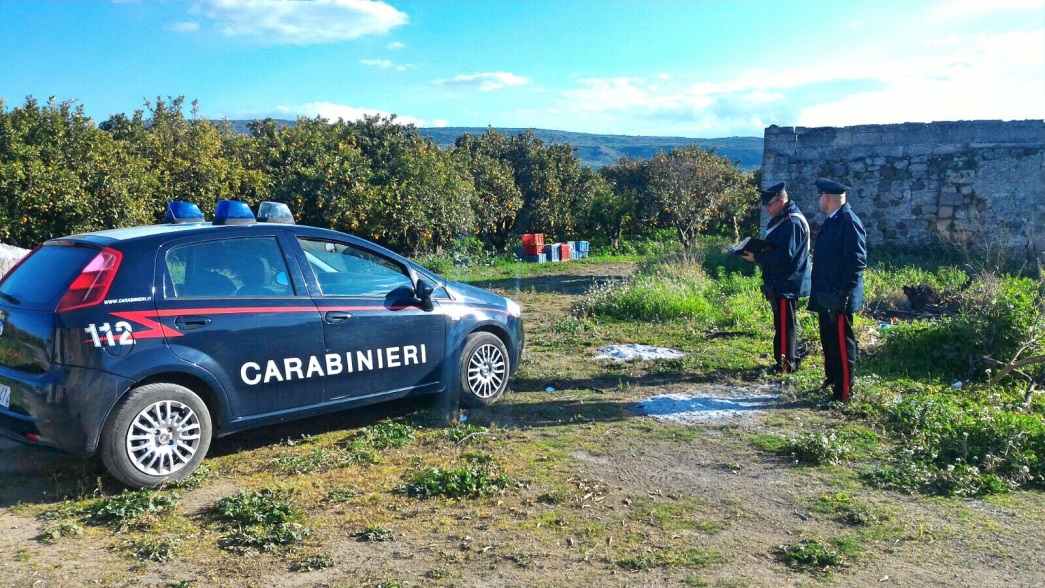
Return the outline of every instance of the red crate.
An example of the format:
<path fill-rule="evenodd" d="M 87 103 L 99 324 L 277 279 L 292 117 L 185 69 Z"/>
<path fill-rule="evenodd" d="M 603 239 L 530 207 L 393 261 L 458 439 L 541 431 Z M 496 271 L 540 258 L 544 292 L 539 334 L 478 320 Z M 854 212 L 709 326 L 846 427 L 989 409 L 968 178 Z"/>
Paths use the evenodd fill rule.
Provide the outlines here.
<path fill-rule="evenodd" d="M 539 255 L 543 253 L 543 245 L 529 245 L 523 244 L 523 255 Z"/>
<path fill-rule="evenodd" d="M 568 243 L 562 243 L 558 244 L 560 252 L 560 261 L 566 261 L 570 260 L 570 247 Z"/>
<path fill-rule="evenodd" d="M 535 234 L 522 234 L 522 244 L 525 246 L 544 246 L 544 234 L 537 233 Z"/>

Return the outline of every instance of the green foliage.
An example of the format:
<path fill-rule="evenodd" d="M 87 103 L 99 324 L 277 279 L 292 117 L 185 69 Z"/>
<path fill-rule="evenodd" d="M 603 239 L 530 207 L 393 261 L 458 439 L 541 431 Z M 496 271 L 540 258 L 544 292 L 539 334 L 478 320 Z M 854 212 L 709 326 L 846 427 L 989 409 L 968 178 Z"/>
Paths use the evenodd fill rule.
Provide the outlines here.
<path fill-rule="evenodd" d="M 215 510 L 217 518 L 229 525 L 230 531 L 221 541 L 221 546 L 234 551 L 267 551 L 303 540 L 310 534 L 311 530 L 300 522 L 303 517 L 300 511 L 292 504 L 288 491 L 277 489 L 268 488 L 258 491 L 250 492 L 241 490 L 237 494 L 220 499 Z"/>
<path fill-rule="evenodd" d="M 290 566 L 291 571 L 300 572 L 307 572 L 316 571 L 332 567 L 334 566 L 334 560 L 332 556 L 328 554 L 320 554 L 303 557 Z"/>
<path fill-rule="evenodd" d="M 623 569 L 631 571 L 647 571 L 659 566 L 690 568 L 701 568 L 726 561 L 725 557 L 720 553 L 712 551 L 692 548 L 686 549 L 672 549 L 639 554 L 618 560 L 617 565 Z"/>
<path fill-rule="evenodd" d="M 390 421 L 385 421 L 362 429 L 350 439 L 352 443 L 361 443 L 379 450 L 384 449 L 401 447 L 411 441 L 415 435 L 415 428 L 405 423 Z"/>
<path fill-rule="evenodd" d="M 484 427 L 459 423 L 455 422 L 445 429 L 444 433 L 449 440 L 457 445 L 465 442 L 474 443 L 478 443 L 487 439 L 489 434 L 488 429 Z"/>
<path fill-rule="evenodd" d="M 681 239 L 688 249 L 697 233 L 708 228 L 737 235 L 739 223 L 752 221 L 754 176 L 743 174 L 733 162 L 695 147 L 679 148 L 650 160 L 623 160 L 598 172 L 581 164 L 571 145 L 546 143 L 530 131 L 510 136 L 491 129 L 480 135 L 460 135 L 452 150 L 444 150 L 413 127 L 390 117 L 367 116 L 357 121 L 299 118 L 292 126 L 269 119 L 249 122 L 247 135 L 234 134 L 229 124 L 200 119 L 198 104 L 179 96 L 151 100 L 132 115 L 115 114 L 96 127 L 73 101 L 40 103 L 30 97 L 22 106 L 9 111 L 0 103 L 0 242 L 30 248 L 49 238 L 94 230 L 147 224 L 161 220 L 168 200 L 193 200 L 209 215 L 219 199 L 237 199 L 255 206 L 265 199 L 288 203 L 301 223 L 354 233 L 408 254 L 437 256 L 450 247 L 452 263 L 460 263 L 460 243 L 476 239 L 478 252 L 513 253 L 521 233 L 542 232 L 552 241 L 582 238 L 626 255 L 674 250 Z M 652 235 L 664 228 L 671 232 L 670 241 Z"/>
<path fill-rule="evenodd" d="M 130 553 L 141 562 L 167 562 L 172 560 L 180 549 L 182 542 L 180 538 L 172 536 L 162 536 L 154 538 L 151 537 L 121 542 L 120 547 Z"/>
<path fill-rule="evenodd" d="M 475 498 L 486 496 L 496 493 L 509 486 L 512 482 L 506 474 L 497 475 L 485 469 L 476 467 L 461 467 L 456 469 L 446 470 L 439 468 L 431 468 L 418 474 L 414 481 L 406 486 L 405 491 L 410 496 L 421 498 L 432 498 L 438 496 L 444 496 L 450 498 L 464 497 Z"/>
<path fill-rule="evenodd" d="M 852 454 L 853 450 L 847 435 L 832 430 L 824 431 L 805 433 L 789 440 L 781 452 L 791 456 L 799 463 L 814 465 L 839 464 L 847 461 Z"/>
<path fill-rule="evenodd" d="M 756 200 L 756 191 L 735 163 L 727 159 L 694 146 L 686 148 L 677 148 L 668 153 L 660 152 L 648 161 L 649 189 L 655 201 L 659 203 L 669 225 L 676 230 L 680 242 L 688 256 L 697 243 L 697 237 L 706 230 L 712 221 L 723 217 L 734 219 L 735 233 L 739 233 L 739 220 Z"/>
<path fill-rule="evenodd" d="M 779 559 L 792 569 L 815 572 L 828 572 L 833 568 L 837 568 L 845 565 L 845 558 L 842 553 L 814 539 L 805 539 L 796 544 L 787 544 L 781 545 L 774 551 Z"/>
<path fill-rule="evenodd" d="M 1041 336 L 1045 327 L 1045 300 L 1042 296 L 1042 282 L 1026 278 L 981 274 L 967 283 L 958 302 L 958 313 L 935 320 L 924 320 L 897 325 L 888 331 L 881 353 L 882 367 L 886 371 L 938 378 L 967 379 L 984 372 L 982 357 L 986 356 L 1005 361 L 1042 351 Z M 954 275 L 950 279 L 957 282 L 958 277 Z"/>
<path fill-rule="evenodd" d="M 869 471 L 867 478 L 876 485 L 911 492 L 929 492 L 955 496 L 973 496 L 1003 492 L 1009 487 L 1045 487 L 1045 419 L 1042 415 L 1017 412 L 1001 406 L 981 405 L 971 400 L 937 393 L 923 393 L 899 400 L 886 410 L 883 416 L 884 422 L 894 433 L 907 439 L 907 448 L 894 465 Z"/>
<path fill-rule="evenodd" d="M 759 280 L 755 277 L 748 277 L 737 274 L 724 274 L 717 280 L 710 278 L 696 265 L 662 263 L 648 266 L 632 279 L 622 282 L 610 283 L 593 290 L 572 308 L 574 316 L 662 322 L 684 319 L 692 321 L 704 328 L 751 327 L 762 324 L 767 320 L 769 310 L 759 292 Z"/>
<path fill-rule="evenodd" d="M 393 537 L 391 532 L 384 528 L 376 525 L 369 525 L 361 530 L 352 534 L 360 541 L 365 542 L 379 542 L 392 541 Z"/>
<path fill-rule="evenodd" d="M 126 490 L 119 495 L 103 498 L 86 507 L 87 521 L 93 524 L 105 524 L 121 526 L 129 524 L 144 522 L 170 512 L 175 508 L 181 496 L 177 493 L 160 492 L 149 490 L 140 490 L 136 491 Z"/>

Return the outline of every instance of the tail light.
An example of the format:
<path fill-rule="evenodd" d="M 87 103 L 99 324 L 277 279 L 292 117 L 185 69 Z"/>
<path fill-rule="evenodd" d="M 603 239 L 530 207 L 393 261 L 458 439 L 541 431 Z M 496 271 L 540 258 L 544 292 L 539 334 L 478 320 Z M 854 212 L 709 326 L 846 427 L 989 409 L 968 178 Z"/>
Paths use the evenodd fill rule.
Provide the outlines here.
<path fill-rule="evenodd" d="M 109 248 L 105 248 L 90 261 L 69 287 L 58 306 L 57 312 L 61 312 L 93 306 L 98 304 L 104 300 L 114 279 L 122 259 L 122 252 Z"/>

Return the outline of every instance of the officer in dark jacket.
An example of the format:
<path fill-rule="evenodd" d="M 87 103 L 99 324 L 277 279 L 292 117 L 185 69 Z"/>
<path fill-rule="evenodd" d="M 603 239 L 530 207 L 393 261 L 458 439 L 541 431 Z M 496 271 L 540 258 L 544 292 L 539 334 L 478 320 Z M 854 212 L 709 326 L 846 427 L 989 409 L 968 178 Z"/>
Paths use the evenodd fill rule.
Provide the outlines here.
<path fill-rule="evenodd" d="M 797 370 L 801 359 L 797 353 L 797 335 L 796 304 L 799 297 L 809 296 L 810 290 L 810 264 L 809 260 L 810 234 L 808 223 L 794 202 L 790 201 L 784 182 L 760 191 L 761 205 L 770 218 L 764 237 L 770 246 L 760 251 L 748 252 L 742 255 L 745 259 L 758 263 L 762 271 L 763 285 L 762 290 L 771 306 L 774 318 L 774 337 L 773 356 L 776 363 L 774 370 L 779 373 L 789 373 Z"/>
<path fill-rule="evenodd" d="M 833 399 L 846 402 L 850 400 L 855 379 L 857 344 L 852 328 L 853 314 L 862 308 L 863 296 L 863 273 L 866 266 L 866 234 L 862 223 L 845 200 L 849 187 L 823 177 L 815 181 L 819 192 L 819 209 L 826 217 L 816 238 L 813 255 L 812 286 L 809 308 L 818 312 L 820 338 L 823 349 L 826 378 L 825 385 L 833 386 Z"/>

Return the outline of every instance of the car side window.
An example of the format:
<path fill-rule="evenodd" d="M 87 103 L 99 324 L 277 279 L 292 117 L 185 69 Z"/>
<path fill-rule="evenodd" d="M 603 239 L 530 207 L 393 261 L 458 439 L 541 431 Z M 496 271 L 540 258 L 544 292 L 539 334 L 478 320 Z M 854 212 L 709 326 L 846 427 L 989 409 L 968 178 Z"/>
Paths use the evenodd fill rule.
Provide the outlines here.
<path fill-rule="evenodd" d="M 299 238 L 299 242 L 320 287 L 323 296 L 385 297 L 397 289 L 406 288 L 413 290 L 413 283 L 409 276 L 401 266 L 389 260 L 367 251 L 344 243 L 317 239 Z"/>
<path fill-rule="evenodd" d="M 295 295 L 289 280 L 287 267 L 276 237 L 252 237 L 247 238 L 214 240 L 183 245 L 172 249 L 166 254 L 165 296 L 169 298 L 200 297 L 213 298 L 236 297 L 274 297 Z"/>

